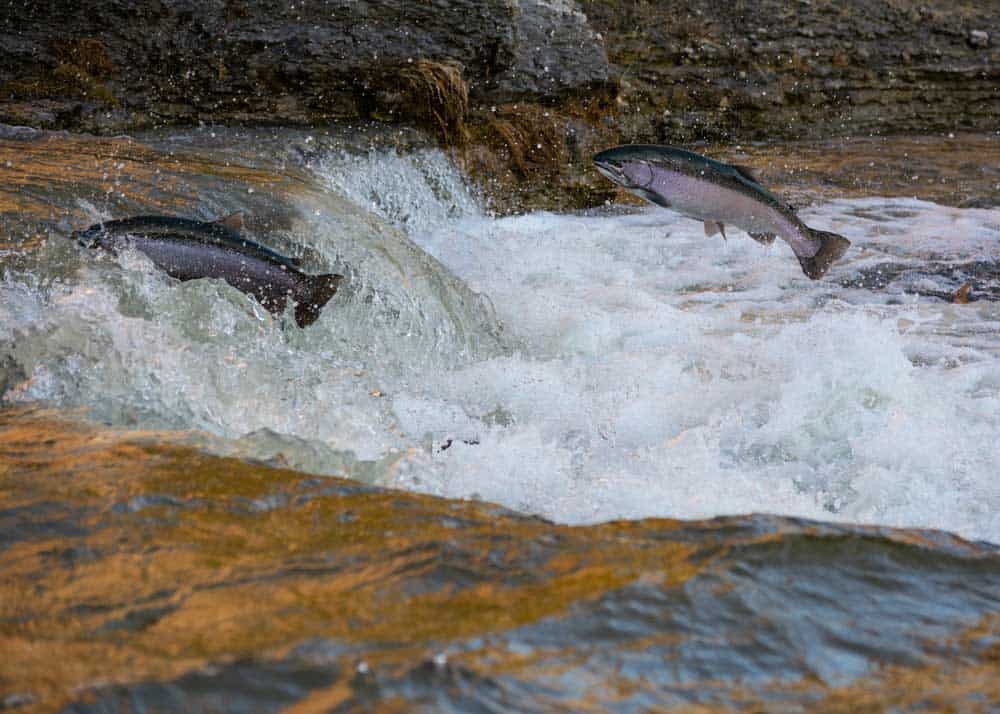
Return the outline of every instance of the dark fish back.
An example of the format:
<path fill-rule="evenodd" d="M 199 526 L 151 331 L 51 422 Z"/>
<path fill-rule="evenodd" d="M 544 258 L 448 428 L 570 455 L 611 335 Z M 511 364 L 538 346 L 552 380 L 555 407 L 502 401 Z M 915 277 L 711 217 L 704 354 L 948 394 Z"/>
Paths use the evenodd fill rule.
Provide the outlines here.
<path fill-rule="evenodd" d="M 745 168 L 731 165 L 687 150 L 671 147 L 670 151 L 697 170 L 703 169 L 707 170 L 706 178 L 710 177 L 713 173 L 741 187 L 746 191 L 756 195 L 762 201 L 782 210 L 792 211 L 790 206 L 763 186 L 754 175 Z"/>
<path fill-rule="evenodd" d="M 305 294 L 309 276 L 265 257 L 249 254 L 231 245 L 194 240 L 183 234 L 164 233 L 153 236 L 142 235 L 134 238 L 134 247 L 148 256 L 157 267 L 173 277 L 183 281 L 204 278 L 223 279 L 233 287 L 253 296 L 271 312 L 282 312 L 289 297 Z"/>
<path fill-rule="evenodd" d="M 249 256 L 278 263 L 292 269 L 299 267 L 297 261 L 259 244 L 220 224 L 166 216 L 137 216 L 129 218 L 107 221 L 87 229 L 84 233 L 101 232 L 113 235 L 124 234 L 145 235 L 149 236 L 160 235 L 182 236 L 188 239 L 230 248 Z"/>

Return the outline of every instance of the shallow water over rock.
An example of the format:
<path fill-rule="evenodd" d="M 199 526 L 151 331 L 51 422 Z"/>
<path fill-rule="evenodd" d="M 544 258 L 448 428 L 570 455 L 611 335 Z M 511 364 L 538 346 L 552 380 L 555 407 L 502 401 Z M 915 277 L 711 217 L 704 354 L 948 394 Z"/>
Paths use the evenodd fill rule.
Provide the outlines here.
<path fill-rule="evenodd" d="M 765 516 L 744 516 L 700 522 L 654 520 L 576 527 L 559 526 L 479 503 L 440 500 L 207 455 L 176 443 L 177 433 L 95 430 L 38 409 L 0 411 L 0 563 L 6 575 L 0 588 L 0 680 L 6 697 L 51 711 L 72 700 L 66 711 L 277 711 L 296 702 L 306 711 L 342 711 L 390 705 L 420 710 L 621 711 L 703 705 L 851 711 L 862 702 L 874 700 L 908 709 L 948 702 L 976 711 L 1000 701 L 995 678 L 1000 555 L 994 546 L 972 544 L 942 533 L 837 526 Z"/>

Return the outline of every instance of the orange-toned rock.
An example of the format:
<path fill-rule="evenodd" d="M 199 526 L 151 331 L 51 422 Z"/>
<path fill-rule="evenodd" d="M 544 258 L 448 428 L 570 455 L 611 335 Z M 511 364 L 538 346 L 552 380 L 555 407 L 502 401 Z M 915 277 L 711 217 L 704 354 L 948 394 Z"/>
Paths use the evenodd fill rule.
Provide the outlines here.
<path fill-rule="evenodd" d="M 489 705 L 524 711 L 558 708 L 601 710 L 623 706 L 819 706 L 847 712 L 858 707 L 966 702 L 974 712 L 979 703 L 1000 701 L 995 673 L 1000 557 L 995 549 L 938 533 L 837 526 L 758 516 L 689 523 L 655 520 L 572 528 L 524 517 L 487 504 L 434 499 L 206 455 L 179 443 L 179 435 L 161 432 L 113 432 L 48 409 L 22 408 L 0 412 L 0 683 L 11 704 L 30 703 L 37 711 L 54 711 L 70 702 L 189 711 L 213 707 L 265 710 L 296 704 L 299 711 L 325 711 L 335 707 L 418 707 L 459 711 Z"/>

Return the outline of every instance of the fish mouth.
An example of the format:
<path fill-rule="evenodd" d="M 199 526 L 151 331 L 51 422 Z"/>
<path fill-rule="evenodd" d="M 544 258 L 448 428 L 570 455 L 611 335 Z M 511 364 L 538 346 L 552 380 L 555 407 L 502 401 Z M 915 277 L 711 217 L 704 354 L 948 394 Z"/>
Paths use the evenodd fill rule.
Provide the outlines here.
<path fill-rule="evenodd" d="M 594 159 L 595 166 L 600 173 L 613 182 L 621 186 L 628 188 L 630 183 L 619 166 L 611 162 L 598 159 Z"/>

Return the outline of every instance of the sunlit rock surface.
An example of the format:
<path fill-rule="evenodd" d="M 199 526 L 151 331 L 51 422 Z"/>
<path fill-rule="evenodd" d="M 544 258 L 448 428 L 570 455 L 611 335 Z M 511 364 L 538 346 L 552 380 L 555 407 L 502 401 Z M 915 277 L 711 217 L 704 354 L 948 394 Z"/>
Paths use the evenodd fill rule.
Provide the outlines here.
<path fill-rule="evenodd" d="M 695 705 L 855 711 L 861 706 L 936 707 L 945 702 L 966 711 L 986 711 L 1000 703 L 997 677 L 1000 556 L 994 547 L 970 543 L 941 533 L 835 526 L 756 515 L 690 523 L 662 520 L 572 528 L 523 517 L 486 504 L 439 500 L 204 455 L 173 443 L 169 432 L 124 434 L 66 420 L 66 416 L 34 408 L 0 412 L 0 649 L 0 688 L 8 704 L 29 703 L 38 711 L 122 711 L 276 710 L 296 703 L 305 711 L 353 710 L 376 706 L 452 712 L 488 708 L 524 711 L 669 709 Z"/>

